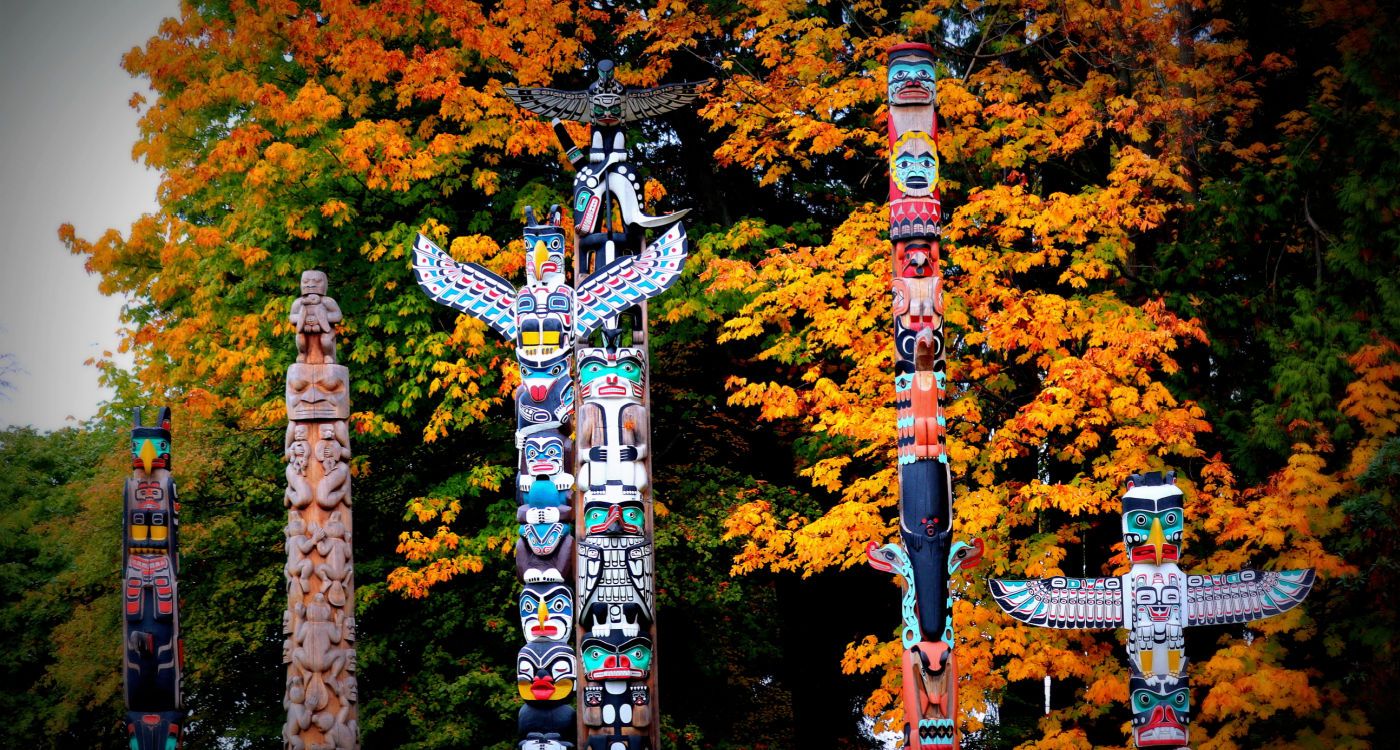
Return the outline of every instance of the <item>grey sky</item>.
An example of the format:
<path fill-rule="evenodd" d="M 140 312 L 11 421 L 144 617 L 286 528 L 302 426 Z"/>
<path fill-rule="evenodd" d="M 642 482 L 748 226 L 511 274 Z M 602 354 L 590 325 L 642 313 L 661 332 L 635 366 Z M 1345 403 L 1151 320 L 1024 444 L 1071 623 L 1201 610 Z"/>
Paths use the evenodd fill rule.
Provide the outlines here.
<path fill-rule="evenodd" d="M 136 114 L 126 105 L 132 93 L 145 85 L 120 69 L 120 56 L 155 33 L 161 18 L 178 14 L 178 0 L 0 0 L 0 193 L 0 354 L 13 354 L 25 372 L 7 375 L 16 388 L 0 400 L 0 426 L 31 424 L 42 429 L 54 429 L 92 416 L 106 395 L 99 389 L 96 370 L 81 363 L 116 347 L 121 300 L 100 296 L 96 277 L 86 275 L 81 258 L 69 255 L 56 236 L 58 225 L 73 222 L 80 236 L 93 240 L 110 227 L 125 232 L 138 215 L 155 210 L 156 175 L 131 160 L 131 148 L 137 136 Z"/>

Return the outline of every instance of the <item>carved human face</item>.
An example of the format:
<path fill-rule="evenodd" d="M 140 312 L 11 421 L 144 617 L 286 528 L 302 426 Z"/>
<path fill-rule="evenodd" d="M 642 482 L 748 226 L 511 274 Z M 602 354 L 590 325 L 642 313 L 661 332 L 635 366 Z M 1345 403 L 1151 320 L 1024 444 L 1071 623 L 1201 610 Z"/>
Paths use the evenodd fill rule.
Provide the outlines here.
<path fill-rule="evenodd" d="M 1151 575 L 1139 574 L 1132 576 L 1134 609 L 1134 623 L 1140 624 L 1155 623 L 1180 623 L 1181 589 L 1180 576 L 1174 573 L 1163 574 L 1157 573 Z"/>
<path fill-rule="evenodd" d="M 557 434 L 546 434 L 527 437 L 524 442 L 522 453 L 523 472 L 530 476 L 552 476 L 564 472 L 564 467 L 566 448 L 564 438 Z"/>
<path fill-rule="evenodd" d="M 519 611 L 522 627 L 526 640 L 533 643 L 543 641 L 567 642 L 571 638 L 573 619 L 573 588 L 561 583 L 526 584 L 519 596 Z"/>
<path fill-rule="evenodd" d="M 888 98 L 891 105 L 926 105 L 934 103 L 936 72 L 931 54 L 920 50 L 900 51 L 891 56 L 887 70 Z"/>
<path fill-rule="evenodd" d="M 564 286 L 550 288 L 536 285 L 521 289 L 516 300 L 517 340 L 517 358 L 524 364 L 535 367 L 557 360 L 572 348 L 574 298 L 572 289 Z"/>
<path fill-rule="evenodd" d="M 286 396 L 289 419 L 296 421 L 330 419 L 348 419 L 350 411 L 348 384 L 348 369 L 341 365 L 309 364 L 293 364 L 287 369 Z"/>
<path fill-rule="evenodd" d="M 579 374 L 580 390 L 583 398 L 623 398 L 640 402 L 645 391 L 645 359 L 641 348 L 620 347 L 614 351 L 598 348 L 585 349 L 580 352 L 579 363 Z"/>
<path fill-rule="evenodd" d="M 892 148 L 891 157 L 891 173 L 897 187 L 905 196 L 922 197 L 931 195 L 937 183 L 939 174 L 939 162 L 936 146 L 927 133 L 912 131 L 901 135 Z"/>
<path fill-rule="evenodd" d="M 1183 495 L 1173 484 L 1130 486 L 1122 500 L 1122 527 L 1125 550 L 1131 563 L 1151 563 L 1159 565 L 1165 562 L 1177 562 L 1180 555 L 1184 524 Z"/>
<path fill-rule="evenodd" d="M 539 701 L 565 699 L 573 692 L 578 672 L 577 660 L 569 644 L 549 642 L 526 643 L 519 653 L 517 663 L 517 683 L 520 696 L 525 699 Z"/>
<path fill-rule="evenodd" d="M 1135 745 L 1140 748 L 1166 747 L 1178 748 L 1187 745 L 1190 719 L 1190 704 L 1189 689 L 1185 678 L 1157 677 L 1146 678 L 1134 675 L 1130 677 L 1130 700 L 1133 712 L 1132 724 Z"/>
<path fill-rule="evenodd" d="M 644 679 L 648 676 L 653 653 L 651 639 L 645 634 L 628 636 L 617 629 L 605 635 L 590 635 L 584 638 L 581 645 L 581 657 L 584 673 L 587 678 L 594 681 Z"/>
<path fill-rule="evenodd" d="M 328 279 L 324 272 L 317 270 L 308 270 L 303 272 L 300 282 L 300 288 L 303 295 L 315 294 L 320 295 L 326 295 L 328 287 Z"/>

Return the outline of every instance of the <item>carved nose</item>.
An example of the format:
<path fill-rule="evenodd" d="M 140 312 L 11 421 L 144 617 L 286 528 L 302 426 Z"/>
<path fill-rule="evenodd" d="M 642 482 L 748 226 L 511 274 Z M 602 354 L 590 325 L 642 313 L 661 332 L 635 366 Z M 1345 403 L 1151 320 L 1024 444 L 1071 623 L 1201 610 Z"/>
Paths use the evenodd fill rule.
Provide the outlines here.
<path fill-rule="evenodd" d="M 529 392 L 532 400 L 539 402 L 544 400 L 548 391 L 548 387 L 541 385 L 533 385 L 529 387 Z"/>

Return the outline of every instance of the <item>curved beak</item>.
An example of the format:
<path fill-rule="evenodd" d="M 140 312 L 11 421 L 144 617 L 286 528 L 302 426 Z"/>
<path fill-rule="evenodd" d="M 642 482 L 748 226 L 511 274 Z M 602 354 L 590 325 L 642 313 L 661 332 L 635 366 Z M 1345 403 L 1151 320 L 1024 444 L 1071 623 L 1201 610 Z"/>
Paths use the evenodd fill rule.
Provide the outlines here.
<path fill-rule="evenodd" d="M 1155 564 L 1161 565 L 1163 558 L 1163 549 L 1165 542 L 1165 538 L 1161 524 L 1160 519 L 1154 518 L 1151 530 L 1148 536 L 1148 543 L 1153 549 Z"/>
<path fill-rule="evenodd" d="M 152 441 L 146 439 L 143 443 L 138 457 L 141 459 L 145 471 L 148 475 L 152 470 L 152 466 L 157 455 Z"/>

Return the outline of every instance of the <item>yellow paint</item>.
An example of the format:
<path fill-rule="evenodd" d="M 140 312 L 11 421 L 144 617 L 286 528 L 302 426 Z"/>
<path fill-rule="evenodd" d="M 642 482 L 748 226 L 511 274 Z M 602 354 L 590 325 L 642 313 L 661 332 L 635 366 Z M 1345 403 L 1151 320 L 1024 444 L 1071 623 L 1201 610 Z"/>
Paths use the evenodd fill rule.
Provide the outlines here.
<path fill-rule="evenodd" d="M 1140 670 L 1143 675 L 1151 675 L 1153 666 L 1153 652 L 1150 650 L 1139 652 L 1139 655 L 1141 668 Z"/>
<path fill-rule="evenodd" d="M 144 524 L 135 524 L 130 527 L 133 540 L 138 541 L 145 541 L 148 536 L 148 530 L 150 527 Z"/>
<path fill-rule="evenodd" d="M 157 456 L 153 441 L 144 439 L 139 455 L 146 473 L 149 474 L 152 470 L 152 466 L 153 462 Z"/>
<path fill-rule="evenodd" d="M 533 267 L 534 278 L 542 281 L 542 268 L 544 264 L 548 259 L 548 251 L 544 241 L 537 240 L 532 251 L 530 261 Z"/>
<path fill-rule="evenodd" d="M 154 526 L 151 526 L 150 537 L 152 541 L 165 541 L 168 534 L 167 528 L 162 525 L 158 525 Z"/>
<path fill-rule="evenodd" d="M 1175 675 L 1180 674 L 1182 651 L 1178 649 L 1168 650 L 1168 655 L 1169 673 Z"/>
<path fill-rule="evenodd" d="M 1155 564 L 1160 565 L 1163 560 L 1163 547 L 1165 543 L 1165 538 L 1160 519 L 1154 518 L 1152 527 L 1148 537 L 1148 541 L 1154 551 Z"/>

